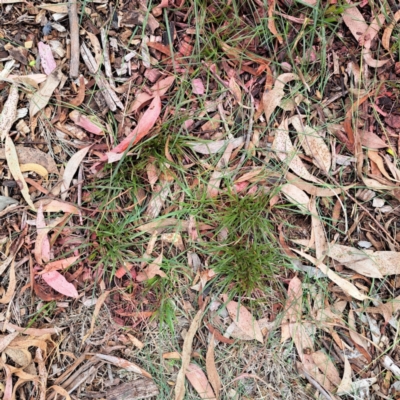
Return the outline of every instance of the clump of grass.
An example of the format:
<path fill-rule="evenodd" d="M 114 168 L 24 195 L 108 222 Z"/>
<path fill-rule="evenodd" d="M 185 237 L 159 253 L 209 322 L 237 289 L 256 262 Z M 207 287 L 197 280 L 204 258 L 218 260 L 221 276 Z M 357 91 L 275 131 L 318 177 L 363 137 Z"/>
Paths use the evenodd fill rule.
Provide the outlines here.
<path fill-rule="evenodd" d="M 216 239 L 206 245 L 207 249 L 211 254 L 210 265 L 218 275 L 216 282 L 224 290 L 233 295 L 251 294 L 256 289 L 265 290 L 269 285 L 269 281 L 274 277 L 279 267 L 285 264 L 285 260 L 279 248 L 273 226 L 268 217 L 268 212 L 270 195 L 263 193 L 259 193 L 255 195 L 247 195 L 243 197 L 231 194 L 214 215 L 215 222 L 219 224 L 219 233 Z M 223 237 L 222 242 L 217 239 Z"/>

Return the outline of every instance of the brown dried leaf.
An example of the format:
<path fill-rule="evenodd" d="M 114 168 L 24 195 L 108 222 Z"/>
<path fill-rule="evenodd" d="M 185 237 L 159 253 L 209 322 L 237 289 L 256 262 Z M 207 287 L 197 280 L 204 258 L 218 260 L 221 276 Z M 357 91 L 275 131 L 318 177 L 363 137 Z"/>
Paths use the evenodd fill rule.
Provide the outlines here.
<path fill-rule="evenodd" d="M 276 134 L 274 141 L 272 145 L 272 150 L 276 151 L 276 155 L 278 156 L 280 160 L 289 166 L 297 175 L 306 180 L 314 182 L 318 182 L 317 178 L 310 174 L 300 158 L 297 154 L 297 149 L 293 145 L 289 137 L 288 120 L 285 118 L 277 129 Z"/>
<path fill-rule="evenodd" d="M 303 124 L 301 120 L 298 116 L 290 118 L 290 121 L 297 131 L 300 143 L 304 150 L 307 155 L 313 158 L 313 162 L 316 166 L 324 171 L 328 172 L 330 169 L 332 161 L 330 152 L 328 147 L 322 137 L 312 128 L 308 126 Z"/>
<path fill-rule="evenodd" d="M 263 336 L 260 328 L 257 322 L 249 311 L 243 305 L 239 305 L 239 303 L 233 301 L 229 301 L 225 306 L 228 312 L 234 323 L 238 326 L 241 331 L 251 338 L 263 343 Z M 227 295 L 221 295 L 225 303 L 227 300 Z"/>
<path fill-rule="evenodd" d="M 326 353 L 321 350 L 319 350 L 311 354 L 314 362 L 320 370 L 324 376 L 328 378 L 330 382 L 336 386 L 340 386 L 341 380 L 337 369 L 330 358 Z"/>
<path fill-rule="evenodd" d="M 206 376 L 202 370 L 198 365 L 194 364 L 189 364 L 185 375 L 188 380 L 197 392 L 201 399 L 216 400 L 215 395 L 208 381 Z"/>
<path fill-rule="evenodd" d="M 317 259 L 322 261 L 322 260 L 327 249 L 327 244 L 324 229 L 317 210 L 316 205 L 315 197 L 310 199 L 309 208 L 311 214 L 312 220 L 312 229 L 315 241 L 315 245 L 316 255 Z"/>
<path fill-rule="evenodd" d="M 397 23 L 400 19 L 400 10 L 393 15 L 395 16 L 391 16 L 391 22 L 386 28 L 384 31 L 382 38 L 382 46 L 383 46 L 385 50 L 390 51 L 390 38 L 392 34 L 392 32 Z"/>
<path fill-rule="evenodd" d="M 368 343 L 364 337 L 363 337 L 359 334 L 357 332 L 355 321 L 354 311 L 351 309 L 349 310 L 348 319 L 348 324 L 350 329 L 349 332 L 350 336 L 354 342 L 363 348 L 368 351 Z"/>
<path fill-rule="evenodd" d="M 378 152 L 370 150 L 368 150 L 367 155 L 368 153 L 368 158 L 374 162 L 377 166 L 380 172 L 389 180 L 393 180 L 393 179 L 388 173 L 385 168 L 383 161 L 383 160 L 378 153 Z"/>
<path fill-rule="evenodd" d="M 60 68 L 58 68 L 50 74 L 44 83 L 39 90 L 34 94 L 30 100 L 30 104 L 29 113 L 31 118 L 33 117 L 41 110 L 47 105 L 54 91 L 59 84 L 61 80 L 63 75 Z"/>
<path fill-rule="evenodd" d="M 294 203 L 303 213 L 307 213 L 308 211 L 308 206 L 310 199 L 308 195 L 302 190 L 297 187 L 297 186 L 290 184 L 286 184 L 281 187 L 281 191 L 289 201 Z"/>
<path fill-rule="evenodd" d="M 328 256 L 334 259 L 349 268 L 365 276 L 373 278 L 382 278 L 388 275 L 395 275 L 400 274 L 400 253 L 393 251 L 382 251 L 362 250 L 347 246 L 335 244 L 329 246 Z"/>
<path fill-rule="evenodd" d="M 351 393 L 352 389 L 352 369 L 350 364 L 346 355 L 343 355 L 344 359 L 344 370 L 342 380 L 338 388 L 337 389 L 337 393 L 338 395 L 342 395 Z"/>
<path fill-rule="evenodd" d="M 214 335 L 212 335 L 207 352 L 206 357 L 206 369 L 208 377 L 209 380 L 214 390 L 216 398 L 218 399 L 219 397 L 220 392 L 221 388 L 221 380 L 218 373 L 217 369 L 216 369 L 214 353 Z"/>
<path fill-rule="evenodd" d="M 197 313 L 193 320 L 187 333 L 184 340 L 182 352 L 182 364 L 177 376 L 175 388 L 175 400 L 183 400 L 185 395 L 185 377 L 190 361 L 192 350 L 193 339 L 200 325 L 203 315 L 203 311 L 201 308 Z"/>
<path fill-rule="evenodd" d="M 53 173 L 58 174 L 57 166 L 53 158 L 47 153 L 45 153 L 35 148 L 26 147 L 22 146 L 17 146 L 15 147 L 17 154 L 18 160 L 20 164 L 24 164 L 33 163 L 38 164 L 44 167 L 49 173 Z M 0 159 L 4 159 L 6 158 L 5 154 L 5 150 L 3 147 L 0 151 Z"/>
<path fill-rule="evenodd" d="M 367 130 L 365 131 L 361 131 L 361 141 L 363 146 L 373 149 L 376 149 L 387 148 L 388 146 L 384 141 L 375 134 Z"/>
<path fill-rule="evenodd" d="M 168 276 L 159 268 L 162 264 L 163 256 L 162 252 L 149 266 L 142 271 L 137 274 L 136 279 L 138 282 L 142 282 L 146 280 L 150 279 L 156 276 L 157 275 L 164 278 Z"/>

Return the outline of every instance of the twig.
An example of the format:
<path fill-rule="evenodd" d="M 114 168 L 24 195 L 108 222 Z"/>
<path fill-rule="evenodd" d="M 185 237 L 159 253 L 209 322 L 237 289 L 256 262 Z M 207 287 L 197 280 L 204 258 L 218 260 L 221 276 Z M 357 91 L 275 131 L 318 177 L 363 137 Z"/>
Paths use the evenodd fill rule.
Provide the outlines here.
<path fill-rule="evenodd" d="M 245 148 L 237 167 L 236 166 L 236 171 L 233 177 L 232 176 L 232 181 L 234 181 L 237 175 L 245 160 L 246 154 L 249 147 L 251 138 L 253 133 L 254 113 L 255 113 L 254 100 L 253 96 L 249 92 L 250 100 L 250 113 L 248 129 L 246 134 L 245 143 Z"/>
<path fill-rule="evenodd" d="M 70 27 L 71 49 L 70 62 L 70 78 L 76 79 L 79 75 L 79 60 L 80 56 L 79 33 L 79 24 L 77 8 L 77 0 L 69 0 L 68 6 L 68 10 Z"/>

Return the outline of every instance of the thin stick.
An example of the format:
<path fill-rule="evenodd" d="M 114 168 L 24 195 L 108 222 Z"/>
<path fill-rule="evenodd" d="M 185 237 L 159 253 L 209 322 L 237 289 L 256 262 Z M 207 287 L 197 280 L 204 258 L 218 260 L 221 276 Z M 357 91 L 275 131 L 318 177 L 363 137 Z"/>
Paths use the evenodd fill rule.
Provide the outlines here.
<path fill-rule="evenodd" d="M 71 45 L 70 68 L 70 78 L 76 79 L 79 75 L 79 60 L 80 56 L 79 33 L 79 23 L 77 7 L 77 0 L 69 0 L 68 7 L 69 13 L 68 11 L 69 16 L 70 30 Z"/>

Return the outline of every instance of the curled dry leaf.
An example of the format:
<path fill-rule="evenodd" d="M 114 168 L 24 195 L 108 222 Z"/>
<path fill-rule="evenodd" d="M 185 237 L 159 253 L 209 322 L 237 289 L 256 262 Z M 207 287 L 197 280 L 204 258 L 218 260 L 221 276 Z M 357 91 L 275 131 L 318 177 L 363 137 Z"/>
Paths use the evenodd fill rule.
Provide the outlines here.
<path fill-rule="evenodd" d="M 315 165 L 320 168 L 324 171 L 328 172 L 330 169 L 332 161 L 330 152 L 328 147 L 322 137 L 312 128 L 308 126 L 303 124 L 300 117 L 296 116 L 289 119 L 290 123 L 294 126 L 298 134 L 299 140 L 300 138 L 300 143 L 304 150 L 306 154 L 312 158 Z"/>
<path fill-rule="evenodd" d="M 205 374 L 199 366 L 195 364 L 189 364 L 185 375 L 188 380 L 194 388 L 199 395 L 201 399 L 216 400 L 216 397 L 209 382 L 208 382 L 207 378 Z"/>
<path fill-rule="evenodd" d="M 382 38 L 382 46 L 383 46 L 385 50 L 390 51 L 390 40 L 392 33 L 393 30 L 396 24 L 400 19 L 400 11 L 397 11 L 391 19 L 392 19 L 391 23 L 388 25 L 384 31 Z"/>
<path fill-rule="evenodd" d="M 168 276 L 160 269 L 160 268 L 163 258 L 163 254 L 161 253 L 149 266 L 142 271 L 138 273 L 136 279 L 138 282 L 142 282 L 146 280 L 150 279 L 156 276 L 157 275 L 164 278 Z"/>
<path fill-rule="evenodd" d="M 314 182 L 318 182 L 317 178 L 310 174 L 300 158 L 297 154 L 297 149 L 293 145 L 289 136 L 288 121 L 287 119 L 284 119 L 278 128 L 277 128 L 274 141 L 272 145 L 272 150 L 276 151 L 278 157 L 281 161 L 285 163 L 298 175 L 302 178 Z"/>
<path fill-rule="evenodd" d="M 277 106 L 279 106 L 285 94 L 283 89 L 285 84 L 286 84 L 293 80 L 297 80 L 300 78 L 296 74 L 290 73 L 280 74 L 276 80 L 274 88 L 270 91 L 264 93 L 262 99 L 263 106 L 266 119 L 267 123 L 269 122 L 271 116 L 275 110 Z"/>
<path fill-rule="evenodd" d="M 152 376 L 146 371 L 141 368 L 137 365 L 124 359 L 109 355 L 106 355 L 97 353 L 96 356 L 99 359 L 116 366 L 116 367 L 124 369 L 128 371 L 133 372 L 140 375 L 150 379 L 152 379 Z"/>
<path fill-rule="evenodd" d="M 30 163 L 26 164 L 20 164 L 21 173 L 22 172 L 34 172 L 39 175 L 47 179 L 48 175 L 48 171 L 42 166 L 38 164 L 33 163 Z"/>
<path fill-rule="evenodd" d="M 74 285 L 66 280 L 64 276 L 57 271 L 54 270 L 49 272 L 45 272 L 42 276 L 43 280 L 52 288 L 56 291 L 66 296 L 75 298 L 78 297 L 78 293 Z"/>
<path fill-rule="evenodd" d="M 263 336 L 260 328 L 257 322 L 249 311 L 243 305 L 239 305 L 238 303 L 233 301 L 229 301 L 225 306 L 229 314 L 233 321 L 240 330 L 248 336 L 262 343 L 263 343 Z M 227 296 L 223 295 L 222 297 L 224 301 L 227 301 Z"/>
<path fill-rule="evenodd" d="M 400 274 L 400 253 L 393 251 L 378 251 L 374 252 L 371 250 L 360 250 L 352 247 L 335 244 L 330 246 L 327 255 L 340 263 L 362 275 L 373 278 L 383 278 L 384 276 Z"/>
<path fill-rule="evenodd" d="M 8 167 L 12 176 L 17 183 L 21 191 L 21 193 L 27 203 L 31 208 L 34 212 L 36 209 L 32 201 L 30 196 L 28 187 L 23 176 L 19 165 L 18 158 L 15 146 L 12 140 L 7 133 L 5 144 L 5 155 L 7 162 Z"/>
<path fill-rule="evenodd" d="M 378 153 L 379 152 L 368 150 L 367 155 L 368 153 L 368 158 L 374 162 L 377 166 L 380 172 L 389 180 L 393 180 L 393 179 L 388 173 L 385 168 L 383 161 L 383 160 Z"/>
<path fill-rule="evenodd" d="M 62 193 L 61 194 L 61 200 L 65 200 L 68 195 L 68 190 L 72 181 L 72 180 L 80 165 L 83 160 L 88 152 L 91 146 L 89 146 L 80 150 L 71 157 L 67 164 L 63 175 L 61 189 Z"/>
<path fill-rule="evenodd" d="M 283 38 L 278 32 L 276 28 L 274 16 L 275 4 L 275 0 L 273 0 L 268 2 L 268 28 L 272 34 L 276 37 L 280 44 L 284 43 L 283 42 Z"/>

